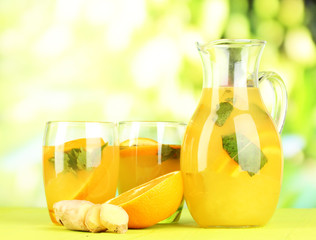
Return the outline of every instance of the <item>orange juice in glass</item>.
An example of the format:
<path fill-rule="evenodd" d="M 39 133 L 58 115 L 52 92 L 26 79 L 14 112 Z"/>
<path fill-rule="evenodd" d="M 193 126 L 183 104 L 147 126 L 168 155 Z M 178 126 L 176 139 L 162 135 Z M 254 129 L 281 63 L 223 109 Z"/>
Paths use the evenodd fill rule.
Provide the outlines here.
<path fill-rule="evenodd" d="M 118 190 L 120 194 L 128 190 L 151 180 L 160 176 L 180 169 L 180 155 L 182 139 L 186 124 L 175 122 L 119 122 L 120 160 L 119 175 Z M 164 223 L 177 222 L 180 217 L 182 206 L 182 204 L 177 212 L 162 222 Z"/>
<path fill-rule="evenodd" d="M 104 122 L 47 122 L 43 150 L 43 164 L 44 182 L 47 205 L 52 222 L 57 223 L 54 216 L 53 209 L 53 204 L 58 201 L 75 199 L 86 200 L 96 203 L 102 203 L 115 196 L 118 178 L 119 156 L 119 152 L 116 135 L 115 124 Z"/>

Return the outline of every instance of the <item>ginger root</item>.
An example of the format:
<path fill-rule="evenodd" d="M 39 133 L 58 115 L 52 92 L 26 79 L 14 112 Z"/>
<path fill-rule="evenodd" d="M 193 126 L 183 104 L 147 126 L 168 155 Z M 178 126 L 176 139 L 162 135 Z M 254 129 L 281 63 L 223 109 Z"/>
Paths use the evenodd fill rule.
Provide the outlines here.
<path fill-rule="evenodd" d="M 100 232 L 107 231 L 119 233 L 125 233 L 128 228 L 128 215 L 124 209 L 118 206 L 110 204 L 105 203 L 101 205 L 99 204 L 94 204 L 88 201 L 82 200 L 64 200 L 59 202 L 55 203 L 53 207 L 56 219 L 60 223 L 70 230 L 75 230 L 95 232 Z"/>
<path fill-rule="evenodd" d="M 88 229 L 85 224 L 85 218 L 87 213 L 91 206 L 93 206 L 93 203 L 83 200 L 64 200 L 54 204 L 53 207 L 55 213 L 55 217 L 57 221 L 69 229 L 74 230 L 88 231 Z"/>
<path fill-rule="evenodd" d="M 85 220 L 85 224 L 89 231 L 92 232 L 100 232 L 105 231 L 108 229 L 102 225 L 101 226 L 100 215 L 101 204 L 97 204 L 93 206 L 88 210 Z"/>
<path fill-rule="evenodd" d="M 108 231 L 119 233 L 124 233 L 127 231 L 128 227 L 128 223 L 129 217 L 125 210 L 121 207 L 114 205 L 106 203 L 105 203 L 101 205 L 100 217 L 101 223 L 101 224 L 108 229 Z"/>

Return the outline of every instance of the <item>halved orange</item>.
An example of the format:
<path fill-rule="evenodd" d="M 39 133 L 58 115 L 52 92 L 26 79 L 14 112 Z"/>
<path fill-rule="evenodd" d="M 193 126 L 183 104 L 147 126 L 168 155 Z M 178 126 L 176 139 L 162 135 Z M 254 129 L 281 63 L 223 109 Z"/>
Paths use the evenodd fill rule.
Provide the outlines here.
<path fill-rule="evenodd" d="M 107 202 L 108 203 L 120 206 L 128 213 L 129 219 L 128 228 L 145 228 L 153 225 L 165 219 L 173 214 L 178 208 L 181 203 L 183 196 L 183 183 L 180 171 L 175 171 L 159 177 L 123 193 L 115 198 L 112 199 Z"/>

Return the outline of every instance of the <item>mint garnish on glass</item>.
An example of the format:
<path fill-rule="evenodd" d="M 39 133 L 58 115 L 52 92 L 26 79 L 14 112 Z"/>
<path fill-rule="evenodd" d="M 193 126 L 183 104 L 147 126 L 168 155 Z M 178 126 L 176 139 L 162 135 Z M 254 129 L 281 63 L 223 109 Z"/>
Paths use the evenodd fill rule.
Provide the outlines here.
<path fill-rule="evenodd" d="M 180 148 L 173 148 L 169 145 L 167 144 L 162 144 L 161 149 L 161 160 L 162 162 L 167 160 L 170 159 L 179 159 L 180 157 Z"/>
<path fill-rule="evenodd" d="M 72 172 L 74 173 L 79 170 L 83 170 L 86 169 L 87 165 L 87 154 L 86 150 L 82 147 L 78 148 L 74 148 L 69 151 L 65 152 L 64 153 L 63 161 L 64 167 L 64 172 Z M 103 149 L 109 144 L 105 142 L 105 144 L 100 147 L 102 148 L 96 148 L 92 154 L 95 152 L 96 153 L 100 150 L 102 154 Z M 56 160 L 55 161 L 55 157 L 51 157 L 53 158 L 48 159 L 48 161 L 54 164 Z"/>
<path fill-rule="evenodd" d="M 235 162 L 239 164 L 242 170 L 247 171 L 250 176 L 252 176 L 259 172 L 259 171 L 268 161 L 266 157 L 263 153 L 260 148 L 250 141 L 247 137 L 240 133 L 235 133 L 227 136 L 222 136 L 222 144 L 223 148 Z"/>

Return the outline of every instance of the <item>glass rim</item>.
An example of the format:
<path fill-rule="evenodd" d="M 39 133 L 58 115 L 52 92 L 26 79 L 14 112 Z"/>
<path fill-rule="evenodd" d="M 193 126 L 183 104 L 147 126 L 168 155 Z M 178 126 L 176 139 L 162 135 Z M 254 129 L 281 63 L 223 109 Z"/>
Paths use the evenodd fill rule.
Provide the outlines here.
<path fill-rule="evenodd" d="M 97 121 L 48 121 L 47 120 L 46 125 L 55 124 L 61 123 L 76 124 L 83 124 L 88 123 L 101 124 L 112 125 L 116 125 L 116 123 L 115 122 Z"/>
<path fill-rule="evenodd" d="M 247 47 L 256 46 L 263 46 L 267 43 L 266 42 L 265 40 L 255 39 L 218 39 L 220 40 L 215 40 L 207 43 L 205 44 L 201 44 L 198 42 L 196 42 L 197 47 L 199 50 L 206 49 L 212 47 L 220 47 L 237 46 L 241 47 L 244 46 L 249 46 Z"/>
<path fill-rule="evenodd" d="M 123 125 L 131 125 L 135 123 L 147 125 L 165 124 L 167 125 L 178 126 L 187 126 L 187 123 L 178 121 L 119 121 L 118 124 L 118 126 Z"/>

